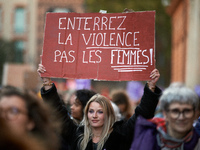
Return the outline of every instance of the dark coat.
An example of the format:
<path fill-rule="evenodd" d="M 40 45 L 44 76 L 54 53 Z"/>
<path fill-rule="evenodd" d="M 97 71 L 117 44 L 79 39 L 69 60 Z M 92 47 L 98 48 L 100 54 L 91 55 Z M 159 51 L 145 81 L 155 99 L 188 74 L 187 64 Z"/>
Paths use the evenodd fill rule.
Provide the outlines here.
<path fill-rule="evenodd" d="M 157 87 L 156 86 L 155 92 L 152 92 L 145 84 L 144 93 L 142 97 L 141 102 L 135 109 L 135 114 L 127 121 L 126 122 L 120 121 L 115 122 L 113 126 L 113 130 L 108 139 L 104 145 L 103 150 L 127 150 L 130 148 L 133 138 L 135 123 L 137 116 L 140 115 L 147 119 L 149 119 L 153 117 L 158 101 L 159 98 L 161 94 L 161 90 Z M 53 85 L 53 87 L 47 91 L 45 91 L 43 87 L 41 90 L 41 94 L 44 100 L 47 101 L 51 102 L 56 109 L 63 121 L 62 136 L 70 145 L 73 150 L 78 150 L 77 144 L 78 146 L 79 135 L 83 133 L 84 132 L 84 128 L 83 126 L 79 127 L 73 123 L 68 114 L 68 112 L 65 105 L 64 105 L 62 101 L 59 97 L 55 85 Z M 91 150 L 93 149 L 92 140 L 88 143 L 86 150 Z"/>
<path fill-rule="evenodd" d="M 131 146 L 130 150 L 161 150 L 161 148 L 158 144 L 157 139 L 158 134 L 159 134 L 157 130 L 157 125 L 152 122 L 147 120 L 140 116 L 137 119 L 136 123 L 135 132 L 134 136 L 135 138 Z M 190 141 L 184 143 L 184 150 L 194 150 L 196 146 L 198 143 L 200 137 L 193 128 L 193 135 Z"/>

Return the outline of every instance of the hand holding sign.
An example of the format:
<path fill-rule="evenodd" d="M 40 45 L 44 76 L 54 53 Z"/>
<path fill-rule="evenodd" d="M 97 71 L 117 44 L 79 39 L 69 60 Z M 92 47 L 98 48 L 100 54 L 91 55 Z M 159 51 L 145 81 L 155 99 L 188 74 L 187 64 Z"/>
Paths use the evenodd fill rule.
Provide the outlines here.
<path fill-rule="evenodd" d="M 152 79 L 147 82 L 149 89 L 153 91 L 154 92 L 156 84 L 159 79 L 160 75 L 159 71 L 156 69 L 155 69 L 151 72 L 150 77 Z"/>
<path fill-rule="evenodd" d="M 110 80 L 114 81 L 129 80 L 149 80 L 149 74 L 155 67 L 154 57 L 155 49 L 154 42 L 155 28 L 154 30 L 155 22 L 155 11 L 149 11 L 147 12 L 117 13 L 102 14 L 100 13 L 48 13 L 47 12 L 42 60 L 42 64 L 46 67 L 46 71 L 42 76 L 50 77 L 65 78 L 87 79 Z"/>
<path fill-rule="evenodd" d="M 43 85 L 45 89 L 46 90 L 50 89 L 52 87 L 52 83 L 50 78 L 48 77 L 41 77 L 41 74 L 45 73 L 46 69 L 45 68 L 42 64 L 39 64 L 38 67 L 37 71 L 43 82 Z"/>
<path fill-rule="evenodd" d="M 156 84 L 160 77 L 160 74 L 158 69 L 154 69 L 150 74 L 150 78 L 152 78 L 148 81 L 147 82 L 148 86 L 151 91 L 154 92 Z M 52 83 L 51 82 L 51 79 L 47 77 L 41 77 L 43 73 L 45 73 L 46 69 L 45 68 L 42 64 L 39 64 L 38 67 L 37 71 L 41 78 L 42 78 L 43 82 L 43 86 L 45 84 L 50 86 L 44 86 L 45 90 L 47 90 L 51 88 L 53 86 L 48 84 Z"/>

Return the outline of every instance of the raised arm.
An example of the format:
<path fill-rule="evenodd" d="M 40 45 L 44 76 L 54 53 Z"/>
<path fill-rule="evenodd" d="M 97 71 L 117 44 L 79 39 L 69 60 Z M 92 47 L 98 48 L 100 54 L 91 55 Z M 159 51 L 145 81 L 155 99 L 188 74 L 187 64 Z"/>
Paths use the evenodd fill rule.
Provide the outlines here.
<path fill-rule="evenodd" d="M 142 96 L 140 104 L 136 107 L 135 112 L 135 113 L 137 116 L 140 115 L 147 119 L 154 117 L 155 110 L 157 106 L 159 99 L 160 95 L 161 97 L 162 92 L 156 85 L 157 81 L 159 80 L 160 74 L 158 70 L 156 69 L 155 69 L 151 72 L 150 76 L 151 80 L 147 81 L 146 86 L 145 84 L 144 91 L 143 96 Z"/>
<path fill-rule="evenodd" d="M 68 143 L 71 143 L 71 141 L 77 128 L 77 127 L 73 122 L 73 120 L 71 120 L 69 114 L 68 116 L 68 111 L 64 103 L 60 98 L 58 94 L 56 86 L 52 83 L 51 79 L 46 77 L 42 77 L 43 86 L 41 89 L 41 95 L 43 99 L 46 103 L 50 103 L 55 109 L 56 113 L 57 116 L 61 118 L 62 122 L 62 131 L 61 129 L 63 139 L 66 140 L 67 140 Z M 38 67 L 37 71 L 41 78 L 41 74 L 45 72 L 46 71 L 44 66 L 41 64 L 39 64 Z"/>
<path fill-rule="evenodd" d="M 156 87 L 156 84 L 159 79 L 160 75 L 159 71 L 156 69 L 155 69 L 151 72 L 150 76 L 151 80 L 147 81 L 147 85 L 152 92 L 154 92 Z"/>
<path fill-rule="evenodd" d="M 135 114 L 126 122 L 122 124 L 119 122 L 115 123 L 114 127 L 116 127 L 116 130 L 121 131 L 119 132 L 124 133 L 125 137 L 124 139 L 127 144 L 130 145 L 132 141 L 134 132 L 135 124 L 137 117 L 140 115 L 147 119 L 153 118 L 155 110 L 158 103 L 159 98 L 162 92 L 161 91 L 156 85 L 156 83 L 158 80 L 160 76 L 159 71 L 156 69 L 155 69 L 151 72 L 150 76 L 151 80 L 147 82 L 144 88 L 144 92 L 140 103 L 136 108 L 135 110 Z"/>
<path fill-rule="evenodd" d="M 59 96 L 57 92 L 57 90 L 54 84 L 52 83 L 51 78 L 45 77 L 41 77 L 41 74 L 45 72 L 46 71 L 44 66 L 41 64 L 39 64 L 38 67 L 37 71 L 41 78 L 43 83 L 43 87 L 41 89 L 41 95 L 44 101 L 48 103 L 52 103 L 50 104 L 54 106 L 53 107 L 57 109 L 58 112 L 62 107 L 63 103 Z"/>
<path fill-rule="evenodd" d="M 41 74 L 45 72 L 46 71 L 45 67 L 41 64 L 39 64 L 38 67 L 37 71 L 42 80 L 44 89 L 45 90 L 47 91 L 48 90 L 53 87 L 51 86 L 53 85 L 51 79 L 52 78 L 45 77 L 41 77 Z"/>

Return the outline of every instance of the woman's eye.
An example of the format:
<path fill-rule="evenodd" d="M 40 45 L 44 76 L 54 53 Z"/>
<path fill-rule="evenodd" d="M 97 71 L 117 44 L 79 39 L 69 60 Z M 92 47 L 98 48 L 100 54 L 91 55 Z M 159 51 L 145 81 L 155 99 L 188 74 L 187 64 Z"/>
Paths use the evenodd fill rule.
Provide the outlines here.
<path fill-rule="evenodd" d="M 175 109 L 171 111 L 173 112 L 171 113 L 178 114 L 179 112 L 179 110 Z"/>
<path fill-rule="evenodd" d="M 13 107 L 9 109 L 9 112 L 13 114 L 18 114 L 20 112 L 18 108 L 14 107 Z"/>
<path fill-rule="evenodd" d="M 192 109 L 187 109 L 183 110 L 183 113 L 188 113 L 192 112 Z"/>
<path fill-rule="evenodd" d="M 103 114 L 103 111 L 98 111 L 99 114 Z"/>
<path fill-rule="evenodd" d="M 89 113 L 93 113 L 94 111 L 93 110 L 89 110 Z"/>
<path fill-rule="evenodd" d="M 77 107 L 81 105 L 80 103 L 76 102 L 73 104 Z"/>

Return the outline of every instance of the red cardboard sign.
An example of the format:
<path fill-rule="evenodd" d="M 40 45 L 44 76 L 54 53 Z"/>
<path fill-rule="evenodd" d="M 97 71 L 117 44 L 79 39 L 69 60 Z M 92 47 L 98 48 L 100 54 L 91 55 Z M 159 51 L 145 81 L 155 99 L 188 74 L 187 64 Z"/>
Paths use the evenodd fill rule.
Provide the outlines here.
<path fill-rule="evenodd" d="M 45 77 L 70 78 L 83 79 L 92 79 L 116 81 L 139 80 L 149 80 L 150 72 L 154 69 L 155 61 L 154 63 L 155 43 L 155 11 L 147 11 L 145 12 L 119 13 L 110 13 L 106 14 L 98 13 L 47 13 L 46 18 L 46 22 L 44 40 L 42 59 L 42 63 L 45 67 L 47 71 L 42 75 Z"/>

